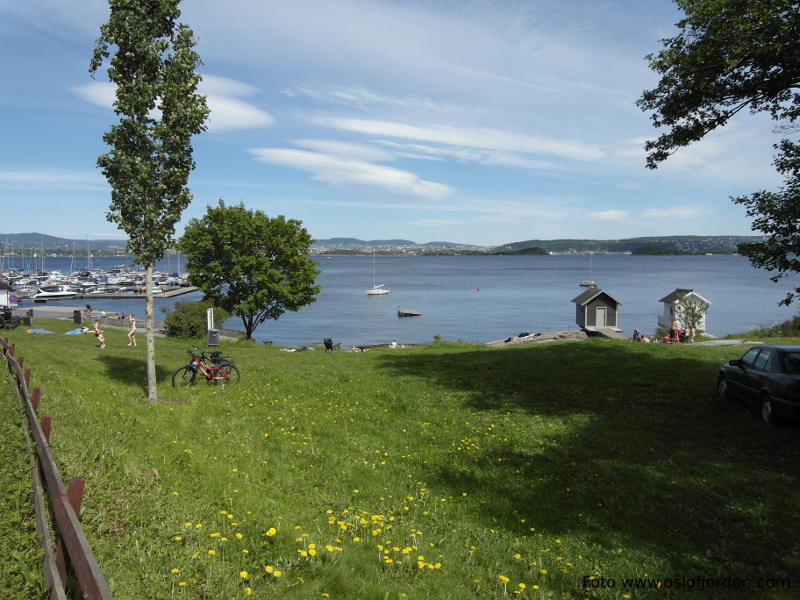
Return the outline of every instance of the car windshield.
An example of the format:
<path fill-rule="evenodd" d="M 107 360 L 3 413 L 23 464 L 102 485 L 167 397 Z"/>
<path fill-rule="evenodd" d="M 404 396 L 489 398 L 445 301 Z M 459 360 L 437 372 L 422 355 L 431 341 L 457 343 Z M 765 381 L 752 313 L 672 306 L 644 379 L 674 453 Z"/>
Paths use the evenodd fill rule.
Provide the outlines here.
<path fill-rule="evenodd" d="M 790 374 L 800 374 L 800 351 L 795 352 L 786 352 L 783 354 L 784 372 Z"/>

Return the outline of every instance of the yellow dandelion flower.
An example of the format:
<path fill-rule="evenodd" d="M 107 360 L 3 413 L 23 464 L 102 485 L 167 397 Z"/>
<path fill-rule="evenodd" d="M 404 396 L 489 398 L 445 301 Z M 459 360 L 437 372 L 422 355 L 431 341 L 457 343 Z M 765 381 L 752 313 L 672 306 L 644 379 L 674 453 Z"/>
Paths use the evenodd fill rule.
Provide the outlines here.
<path fill-rule="evenodd" d="M 247 571 L 240 571 L 239 575 L 241 579 L 242 578 L 247 578 L 249 575 Z"/>
<path fill-rule="evenodd" d="M 203 524 L 201 523 L 197 523 L 195 526 L 195 528 L 202 528 L 203 526 Z"/>
<path fill-rule="evenodd" d="M 184 539 L 180 536 L 175 536 L 174 539 L 176 541 L 181 541 Z"/>
<path fill-rule="evenodd" d="M 276 569 L 273 573 L 274 576 L 277 577 L 281 577 L 282 573 L 281 571 L 277 570 Z"/>
<path fill-rule="evenodd" d="M 215 532 L 208 535 L 213 538 L 218 537 L 220 537 L 221 534 L 219 532 Z"/>
<path fill-rule="evenodd" d="M 253 591 L 251 587 L 247 587 L 246 589 L 245 587 L 245 595 L 252 595 L 253 593 Z"/>
<path fill-rule="evenodd" d="M 536 590 L 540 589 L 538 585 L 534 585 L 533 584 L 532 589 Z"/>
<path fill-rule="evenodd" d="M 274 570 L 272 566 L 267 565 L 264 567 L 266 572 L 272 574 Z"/>
<path fill-rule="evenodd" d="M 526 587 L 527 586 L 523 583 L 519 583 L 518 585 L 521 590 L 524 590 Z"/>
<path fill-rule="evenodd" d="M 268 536 L 274 536 L 277 532 L 275 528 L 273 527 L 266 532 L 267 537 Z"/>
<path fill-rule="evenodd" d="M 516 559 L 522 559 L 521 554 L 517 553 L 512 556 Z"/>
<path fill-rule="evenodd" d="M 176 574 L 180 573 L 180 570 L 176 568 L 172 568 L 169 573 Z"/>
<path fill-rule="evenodd" d="M 306 551 L 301 549 L 298 549 L 297 552 L 301 557 L 307 557 L 308 555 Z"/>
<path fill-rule="evenodd" d="M 237 532 L 235 535 L 236 538 L 240 540 L 244 537 L 242 533 Z"/>
<path fill-rule="evenodd" d="M 545 575 L 549 572 L 545 569 L 540 569 L 540 574 Z"/>
<path fill-rule="evenodd" d="M 213 549 L 209 549 L 208 551 L 208 555 L 215 555 L 216 553 L 217 552 Z"/>
<path fill-rule="evenodd" d="M 187 584 L 187 582 L 185 581 L 181 581 L 177 584 L 181 587 L 186 586 Z"/>
<path fill-rule="evenodd" d="M 313 548 L 311 548 L 308 550 L 308 554 L 313 557 L 314 556 L 317 554 L 317 550 Z"/>
<path fill-rule="evenodd" d="M 509 582 L 509 578 L 504 575 L 499 575 L 498 578 L 500 582 L 504 583 L 504 584 Z"/>

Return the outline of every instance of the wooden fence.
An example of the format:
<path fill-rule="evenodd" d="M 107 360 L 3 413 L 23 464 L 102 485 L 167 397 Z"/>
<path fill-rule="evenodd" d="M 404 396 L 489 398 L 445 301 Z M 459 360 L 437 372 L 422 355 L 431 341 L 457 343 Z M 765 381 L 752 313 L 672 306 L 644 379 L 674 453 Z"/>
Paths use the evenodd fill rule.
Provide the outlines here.
<path fill-rule="evenodd" d="M 68 488 L 64 487 L 50 450 L 48 443 L 52 421 L 48 415 L 38 419 L 39 402 L 41 391 L 37 386 L 29 393 L 31 369 L 24 369 L 24 357 L 15 358 L 15 344 L 9 344 L 8 339 L 0 338 L 0 348 L 10 371 L 14 376 L 16 392 L 25 409 L 28 427 L 24 429 L 30 457 L 36 525 L 44 553 L 43 570 L 45 582 L 49 590 L 51 600 L 67 600 L 67 586 L 70 576 L 74 575 L 81 598 L 88 600 L 110 600 L 112 596 L 92 551 L 84 534 L 78 517 L 84 488 L 84 480 L 76 477 L 71 479 Z M 52 539 L 51 531 L 56 531 L 56 541 Z M 49 498 L 50 512 L 47 507 L 46 494 Z"/>

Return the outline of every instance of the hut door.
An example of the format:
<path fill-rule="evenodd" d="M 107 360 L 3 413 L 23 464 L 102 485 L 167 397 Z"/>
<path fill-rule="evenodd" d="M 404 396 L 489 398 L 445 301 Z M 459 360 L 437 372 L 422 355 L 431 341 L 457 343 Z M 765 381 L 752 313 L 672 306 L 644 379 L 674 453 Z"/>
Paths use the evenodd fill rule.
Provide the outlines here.
<path fill-rule="evenodd" d="M 606 322 L 606 307 L 596 307 L 596 327 L 605 327 L 607 323 Z"/>

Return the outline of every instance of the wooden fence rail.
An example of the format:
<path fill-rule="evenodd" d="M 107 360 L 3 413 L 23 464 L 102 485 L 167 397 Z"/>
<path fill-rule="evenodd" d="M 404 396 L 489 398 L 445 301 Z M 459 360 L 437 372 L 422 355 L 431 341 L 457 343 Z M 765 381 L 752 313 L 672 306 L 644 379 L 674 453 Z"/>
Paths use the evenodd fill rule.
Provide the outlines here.
<path fill-rule="evenodd" d="M 37 387 L 30 392 L 31 368 L 24 369 L 24 358 L 14 358 L 16 347 L 5 339 L 0 337 L 0 346 L 9 370 L 14 374 L 16 392 L 25 409 L 28 424 L 25 435 L 31 458 L 31 471 L 37 531 L 40 537 L 44 553 L 43 569 L 45 582 L 50 589 L 50 600 L 67 600 L 66 587 L 70 570 L 75 575 L 82 598 L 86 600 L 110 600 L 112 596 L 97 562 L 84 534 L 78 517 L 84 484 L 81 478 L 73 478 L 65 489 L 49 447 L 51 420 L 49 416 L 37 417 L 41 390 Z M 54 545 L 50 534 L 52 521 L 58 538 Z M 45 501 L 45 491 L 49 497 L 52 514 L 52 520 Z"/>

